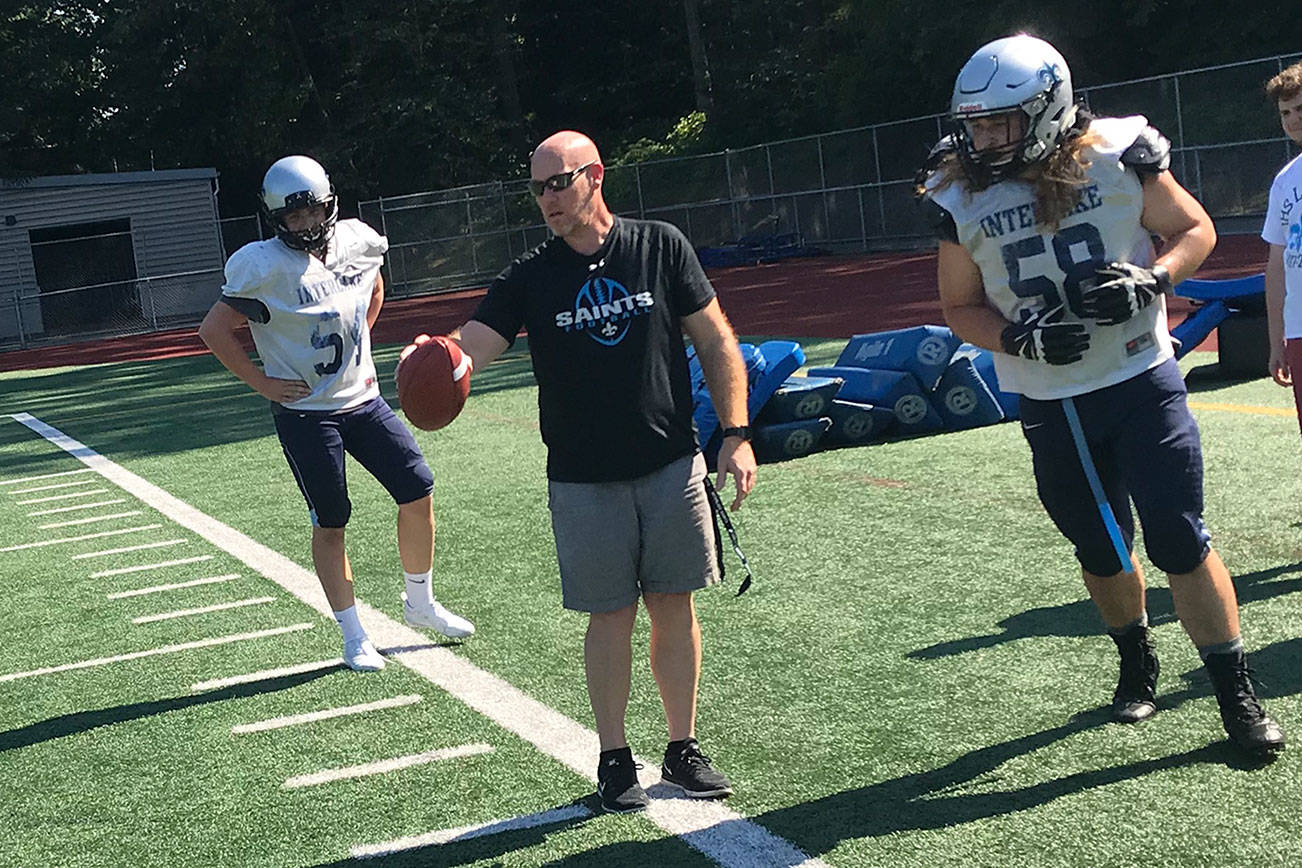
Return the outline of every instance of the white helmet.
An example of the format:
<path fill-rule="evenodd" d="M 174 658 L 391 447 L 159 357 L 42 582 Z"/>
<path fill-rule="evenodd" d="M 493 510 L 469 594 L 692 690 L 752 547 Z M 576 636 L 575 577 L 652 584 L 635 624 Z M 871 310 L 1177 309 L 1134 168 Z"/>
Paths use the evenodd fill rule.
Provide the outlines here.
<path fill-rule="evenodd" d="M 333 187 L 323 167 L 314 159 L 304 156 L 287 156 L 273 163 L 265 175 L 260 195 L 262 213 L 278 237 L 288 246 L 296 250 L 315 251 L 323 249 L 329 241 L 338 216 L 338 203 Z M 319 204 L 326 206 L 326 218 L 321 224 L 302 231 L 291 231 L 283 221 L 286 213 Z"/>
<path fill-rule="evenodd" d="M 1068 67 L 1062 55 L 1047 42 L 1025 33 L 992 41 L 978 49 L 961 69 L 955 83 L 950 111 L 959 158 L 970 180 L 982 186 L 1002 178 L 1014 176 L 1027 166 L 1047 158 L 1075 123 L 1077 115 Z M 978 151 L 974 148 L 968 120 L 1007 113 L 1017 110 L 1024 114 L 1025 132 L 1021 139 L 1002 147 Z"/>

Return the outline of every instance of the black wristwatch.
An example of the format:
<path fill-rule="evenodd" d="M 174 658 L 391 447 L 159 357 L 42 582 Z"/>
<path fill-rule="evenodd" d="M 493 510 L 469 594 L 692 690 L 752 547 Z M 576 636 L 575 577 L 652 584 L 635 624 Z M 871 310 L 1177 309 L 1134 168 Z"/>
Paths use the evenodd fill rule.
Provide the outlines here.
<path fill-rule="evenodd" d="M 749 441 L 752 437 L 752 428 L 749 426 L 738 426 L 734 427 L 727 427 L 722 429 L 722 437 L 737 437 L 745 441 Z"/>

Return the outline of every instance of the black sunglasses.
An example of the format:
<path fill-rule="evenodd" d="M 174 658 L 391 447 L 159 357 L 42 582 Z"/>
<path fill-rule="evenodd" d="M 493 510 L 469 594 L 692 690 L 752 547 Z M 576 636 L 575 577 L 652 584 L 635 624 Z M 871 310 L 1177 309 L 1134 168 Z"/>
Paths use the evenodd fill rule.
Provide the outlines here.
<path fill-rule="evenodd" d="M 545 190 L 561 191 L 571 186 L 579 174 L 597 163 L 599 161 L 592 161 L 573 170 L 556 174 L 542 180 L 529 179 L 528 186 L 531 193 L 535 198 L 541 197 Z"/>

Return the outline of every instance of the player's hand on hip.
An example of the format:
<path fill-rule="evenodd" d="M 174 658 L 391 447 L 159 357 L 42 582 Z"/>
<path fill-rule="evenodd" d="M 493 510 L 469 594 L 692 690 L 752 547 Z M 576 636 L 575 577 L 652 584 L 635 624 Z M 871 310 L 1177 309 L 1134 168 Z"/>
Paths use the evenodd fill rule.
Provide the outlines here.
<path fill-rule="evenodd" d="M 305 381 L 264 377 L 264 381 L 259 386 L 257 390 L 262 396 L 276 403 L 284 404 L 291 403 L 301 400 L 309 395 L 311 390 Z"/>
<path fill-rule="evenodd" d="M 1060 305 L 1040 311 L 1019 323 L 1009 323 L 1001 332 L 1001 344 L 1004 352 L 1034 361 L 1041 360 L 1052 365 L 1066 365 L 1080 360 L 1089 346 L 1090 339 L 1083 323 L 1075 322 L 1063 323 L 1064 307 Z"/>
<path fill-rule="evenodd" d="M 757 476 L 757 463 L 750 442 L 737 437 L 726 437 L 723 441 L 718 454 L 717 463 L 718 473 L 715 487 L 721 491 L 729 474 L 734 477 L 736 496 L 729 508 L 732 512 L 738 510 L 746 496 L 753 490 Z"/>
<path fill-rule="evenodd" d="M 1280 385 L 1287 387 L 1292 385 L 1291 371 L 1286 358 L 1283 345 L 1272 348 L 1268 366 L 1271 377 Z"/>
<path fill-rule="evenodd" d="M 1124 262 L 1112 262 L 1097 268 L 1091 286 L 1083 286 L 1081 294 L 1081 312 L 1084 317 L 1096 320 L 1103 325 L 1114 325 L 1126 322 L 1171 288 L 1169 273 L 1161 266 L 1147 268 Z"/>

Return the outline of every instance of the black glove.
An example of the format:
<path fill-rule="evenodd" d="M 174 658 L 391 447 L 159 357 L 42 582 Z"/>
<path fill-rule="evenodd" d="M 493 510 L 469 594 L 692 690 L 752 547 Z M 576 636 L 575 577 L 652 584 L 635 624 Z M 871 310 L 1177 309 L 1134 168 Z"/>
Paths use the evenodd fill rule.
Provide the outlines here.
<path fill-rule="evenodd" d="M 1171 288 L 1170 276 L 1164 266 L 1155 266 L 1151 269 L 1124 262 L 1114 262 L 1097 268 L 1092 286 L 1083 286 L 1081 297 L 1081 314 L 1086 318 L 1097 320 L 1102 325 L 1115 325 L 1127 321 Z"/>
<path fill-rule="evenodd" d="M 1040 311 L 1022 323 L 1011 323 L 1004 328 L 1001 334 L 1001 344 L 1006 353 L 1032 360 L 1040 360 L 1053 365 L 1066 365 L 1080 360 L 1089 346 L 1089 336 L 1083 323 L 1061 323 L 1065 308 L 1061 304 L 1056 307 Z"/>

